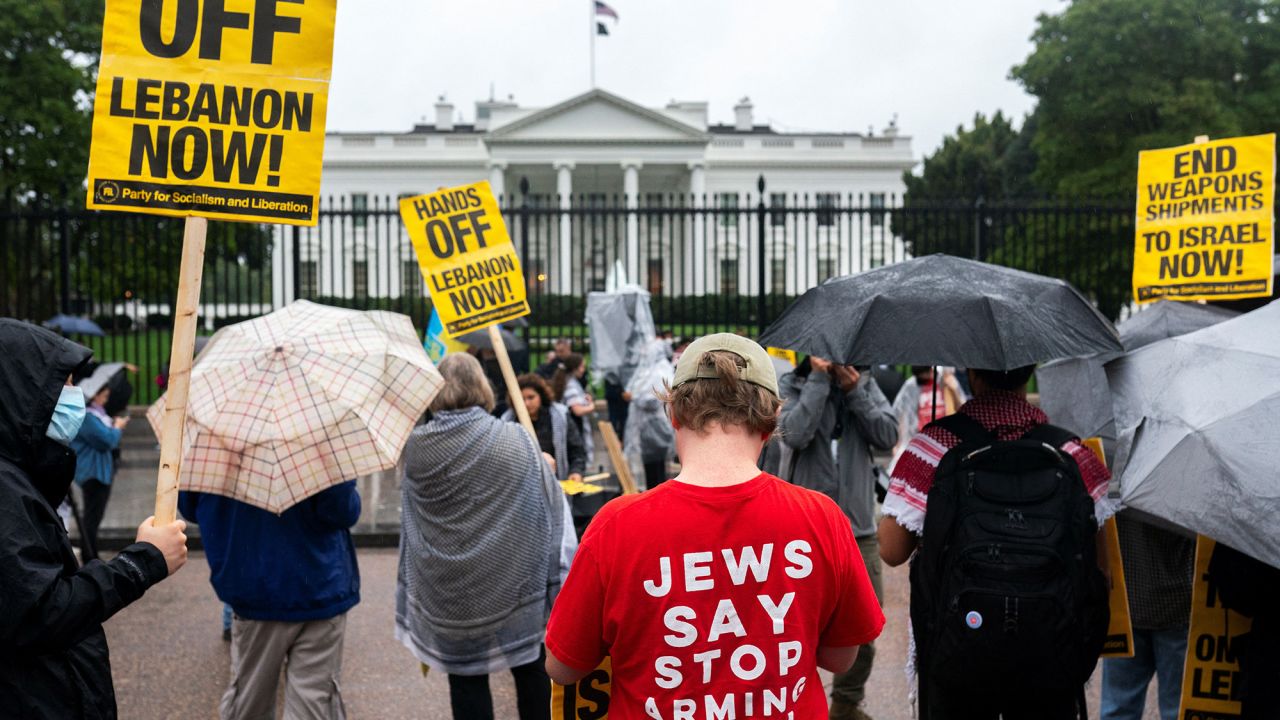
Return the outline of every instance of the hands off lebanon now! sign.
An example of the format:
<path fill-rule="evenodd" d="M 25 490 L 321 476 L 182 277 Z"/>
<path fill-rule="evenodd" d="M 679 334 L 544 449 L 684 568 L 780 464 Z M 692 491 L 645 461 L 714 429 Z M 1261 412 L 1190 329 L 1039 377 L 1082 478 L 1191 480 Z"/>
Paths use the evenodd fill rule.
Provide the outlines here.
<path fill-rule="evenodd" d="M 1275 168 L 1275 134 L 1228 139 L 1142 152 L 1139 157 L 1133 281 L 1135 301 L 1147 302 L 1165 298 L 1179 300 L 1220 300 L 1271 295 L 1273 270 L 1273 211 Z"/>
<path fill-rule="evenodd" d="M 498 206 L 487 181 L 441 190 L 435 193 L 400 199 L 400 212 L 416 252 L 421 269 L 446 336 L 451 337 L 498 324 L 529 313 L 522 270 Z"/>
<path fill-rule="evenodd" d="M 222 219 L 312 225 L 316 223 L 336 6 L 333 0 L 108 0 L 104 18 L 102 55 L 96 92 L 87 207 L 181 216 L 195 215 Z"/>

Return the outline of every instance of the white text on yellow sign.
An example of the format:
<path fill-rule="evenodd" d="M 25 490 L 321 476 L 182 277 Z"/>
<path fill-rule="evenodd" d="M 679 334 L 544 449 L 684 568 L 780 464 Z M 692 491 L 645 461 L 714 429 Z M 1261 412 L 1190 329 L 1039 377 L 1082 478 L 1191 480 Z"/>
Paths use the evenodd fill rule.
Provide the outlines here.
<path fill-rule="evenodd" d="M 336 0 L 108 0 L 104 18 L 102 55 L 96 92 L 87 204 L 90 208 L 249 221 L 315 225 L 317 213 Z"/>
<path fill-rule="evenodd" d="M 452 337 L 513 319 L 529 313 L 522 270 L 498 206 L 487 181 L 441 190 L 435 193 L 400 199 L 400 212 L 416 252 L 421 269 L 446 336 Z"/>
<path fill-rule="evenodd" d="M 1273 210 L 1275 167 L 1275 134 L 1267 134 L 1140 152 L 1139 159 L 1133 281 L 1135 301 L 1147 302 L 1165 298 L 1181 300 L 1210 300 L 1267 296 L 1271 294 L 1273 246 Z"/>

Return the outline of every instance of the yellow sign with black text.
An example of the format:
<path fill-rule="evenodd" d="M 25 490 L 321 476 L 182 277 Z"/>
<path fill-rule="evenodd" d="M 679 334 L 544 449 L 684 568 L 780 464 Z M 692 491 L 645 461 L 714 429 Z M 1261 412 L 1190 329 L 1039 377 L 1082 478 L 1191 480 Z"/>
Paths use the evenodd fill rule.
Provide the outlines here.
<path fill-rule="evenodd" d="M 524 279 L 519 260 L 488 182 L 481 182 L 400 200 L 400 213 L 416 252 L 418 261 L 446 336 L 453 337 L 511 320 L 529 313 Z"/>
<path fill-rule="evenodd" d="M 337 0 L 107 0 L 94 114 L 87 197 L 88 208 L 259 222 L 316 225 L 329 81 Z"/>
<path fill-rule="evenodd" d="M 789 362 L 793 367 L 797 365 L 797 353 L 793 350 L 771 347 L 766 348 L 768 355 Z"/>
<path fill-rule="evenodd" d="M 1133 280 L 1135 302 L 1144 303 L 1161 299 L 1184 300 L 1219 300 L 1269 296 L 1272 291 L 1274 240 L 1275 134 L 1225 139 L 1139 153 Z"/>
<path fill-rule="evenodd" d="M 1183 676 L 1183 691 L 1179 717 L 1183 720 L 1237 720 L 1241 714 L 1241 704 L 1238 698 L 1240 687 L 1240 668 L 1235 642 L 1251 629 L 1251 619 L 1225 608 L 1218 599 L 1216 589 L 1209 580 L 1208 569 L 1216 542 L 1202 535 L 1197 539 L 1190 625 Z"/>
<path fill-rule="evenodd" d="M 551 717 L 555 720 L 607 720 L 611 694 L 611 659 L 606 656 L 599 666 L 575 683 L 567 686 L 552 682 Z"/>
<path fill-rule="evenodd" d="M 1112 517 L 1107 519 L 1103 527 L 1101 542 L 1106 543 L 1109 581 L 1109 600 L 1110 616 L 1108 629 L 1104 641 L 1102 657 L 1119 658 L 1134 657 L 1133 629 L 1127 592 L 1127 581 L 1125 575 L 1116 519 Z M 1091 437 L 1083 440 L 1083 445 L 1090 450 L 1105 464 L 1105 458 L 1101 437 Z"/>

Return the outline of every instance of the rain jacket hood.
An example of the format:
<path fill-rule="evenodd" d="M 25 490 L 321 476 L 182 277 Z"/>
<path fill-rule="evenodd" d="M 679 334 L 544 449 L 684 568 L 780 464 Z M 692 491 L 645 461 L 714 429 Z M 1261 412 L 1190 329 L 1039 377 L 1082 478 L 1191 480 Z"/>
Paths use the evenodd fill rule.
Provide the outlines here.
<path fill-rule="evenodd" d="M 92 354 L 90 350 L 40 327 L 8 318 L 0 318 L 0 395 L 5 400 L 0 405 L 0 456 L 28 472 L 33 470 L 47 439 L 45 435 L 62 388 L 68 376 L 88 362 Z"/>

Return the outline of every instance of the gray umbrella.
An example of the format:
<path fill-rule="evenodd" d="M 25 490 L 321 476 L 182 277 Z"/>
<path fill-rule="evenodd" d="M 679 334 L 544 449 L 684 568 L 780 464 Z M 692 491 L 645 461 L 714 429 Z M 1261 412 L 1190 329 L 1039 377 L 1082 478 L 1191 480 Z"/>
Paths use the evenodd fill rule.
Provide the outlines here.
<path fill-rule="evenodd" d="M 1113 352 L 1089 357 L 1055 360 L 1036 369 L 1041 407 L 1053 423 L 1077 433 L 1081 437 L 1101 437 L 1108 463 L 1111 463 L 1116 433 L 1112 405 L 1112 397 L 1103 365 L 1122 354 Z M 1157 341 L 1195 331 L 1236 316 L 1234 311 L 1193 303 L 1162 300 L 1131 316 L 1116 327 L 1125 350 L 1132 351 Z"/>
<path fill-rule="evenodd" d="M 1273 566 L 1280 567 L 1280 423 L 1280 301 L 1194 333 L 1159 341 L 1107 364 L 1106 370 L 1114 398 L 1117 433 L 1116 467 L 1123 503 L 1224 543 Z"/>
<path fill-rule="evenodd" d="M 919 258 L 855 275 L 835 278 L 806 292 L 765 331 L 760 344 L 805 352 L 846 364 L 867 365 L 878 363 L 951 366 L 1007 370 L 1055 358 L 1084 355 L 1122 349 L 1113 327 L 1081 294 L 1065 281 L 993 265 L 939 254 Z"/>

